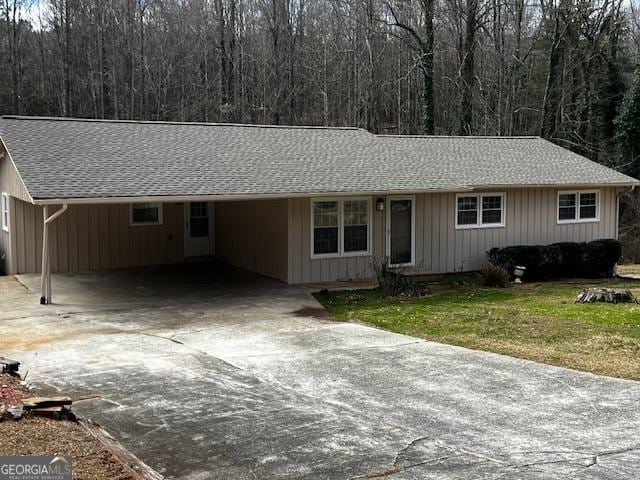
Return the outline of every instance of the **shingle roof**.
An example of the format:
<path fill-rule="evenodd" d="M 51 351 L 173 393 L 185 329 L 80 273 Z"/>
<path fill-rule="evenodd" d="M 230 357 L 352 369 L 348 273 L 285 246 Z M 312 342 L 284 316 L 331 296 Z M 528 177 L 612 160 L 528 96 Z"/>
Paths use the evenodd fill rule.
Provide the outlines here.
<path fill-rule="evenodd" d="M 356 128 L 286 127 L 215 124 L 110 121 L 4 116 L 0 122 L 0 134 L 33 199 L 169 196 L 320 194 L 324 193 L 450 190 L 503 185 L 572 185 L 637 184 L 635 180 L 539 138 L 531 137 L 490 138 L 486 137 L 401 137 L 377 136 Z"/>

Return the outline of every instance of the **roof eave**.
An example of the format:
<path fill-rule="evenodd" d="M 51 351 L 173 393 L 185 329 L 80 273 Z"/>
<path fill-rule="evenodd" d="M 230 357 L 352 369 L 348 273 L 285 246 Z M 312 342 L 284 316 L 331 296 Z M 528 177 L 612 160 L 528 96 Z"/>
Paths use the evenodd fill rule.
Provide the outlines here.
<path fill-rule="evenodd" d="M 492 189 L 537 188 L 583 188 L 606 187 L 631 187 L 640 186 L 640 181 L 629 182 L 590 183 L 574 184 L 509 184 L 462 186 L 454 188 L 440 189 L 416 189 L 398 190 L 319 192 L 300 192 L 269 194 L 242 194 L 220 195 L 174 195 L 140 196 L 86 197 L 34 198 L 33 203 L 37 205 L 83 204 L 112 204 L 135 203 L 150 203 L 154 202 L 167 203 L 172 203 L 214 201 L 240 201 L 297 198 L 326 197 L 370 196 L 399 195 L 431 193 L 460 193 Z"/>

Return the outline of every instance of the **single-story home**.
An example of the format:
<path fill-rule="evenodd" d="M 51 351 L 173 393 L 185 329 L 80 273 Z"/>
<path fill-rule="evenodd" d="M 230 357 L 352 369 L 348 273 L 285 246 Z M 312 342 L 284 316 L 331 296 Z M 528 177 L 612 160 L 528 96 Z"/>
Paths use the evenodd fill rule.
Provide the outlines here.
<path fill-rule="evenodd" d="M 291 284 L 328 282 L 373 278 L 372 262 L 382 259 L 410 273 L 429 274 L 478 270 L 486 264 L 486 251 L 496 246 L 617 238 L 619 193 L 640 182 L 537 137 L 380 136 L 358 128 L 307 127 L 101 120 L 5 116 L 0 121 L 0 188 L 1 194 L 0 269 L 9 274 L 43 271 L 43 301 L 51 299 L 46 272 L 69 272 L 185 262 L 193 258 L 215 258 Z"/>

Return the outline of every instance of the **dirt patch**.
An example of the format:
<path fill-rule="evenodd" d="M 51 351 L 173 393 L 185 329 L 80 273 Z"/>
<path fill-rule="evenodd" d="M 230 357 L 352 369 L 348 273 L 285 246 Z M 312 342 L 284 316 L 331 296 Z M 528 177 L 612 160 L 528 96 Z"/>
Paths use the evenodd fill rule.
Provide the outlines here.
<path fill-rule="evenodd" d="M 306 306 L 292 312 L 291 313 L 296 316 L 301 317 L 314 318 L 322 320 L 333 320 L 333 318 L 329 312 L 325 309 L 321 307 L 316 307 Z"/>
<path fill-rule="evenodd" d="M 0 339 L 0 351 L 4 350 L 29 351 L 37 350 L 50 345 L 85 336 L 105 334 L 104 335 L 112 334 L 127 333 L 129 331 L 112 327 L 98 327 L 94 328 L 79 328 L 72 331 L 66 331 L 58 333 L 54 332 L 38 332 L 30 331 L 5 334 Z"/>
<path fill-rule="evenodd" d="M 571 368 L 608 376 L 636 380 L 640 380 L 640 343 L 625 337 L 615 336 L 602 336 L 596 335 L 583 339 L 579 342 L 566 341 L 556 345 L 548 345 L 533 343 L 524 344 L 512 341 L 482 338 L 472 335 L 461 335 L 444 338 L 445 343 L 463 346 L 480 350 L 484 350 L 553 365 Z"/>
<path fill-rule="evenodd" d="M 33 417 L 28 417 L 18 421 L 10 420 L 0 421 L 0 455 L 4 456 L 13 455 L 67 455 L 72 457 L 73 479 L 92 480 L 142 480 L 139 476 L 135 475 L 128 467 L 122 464 L 119 458 L 109 451 L 79 423 L 70 421 L 59 421 Z"/>

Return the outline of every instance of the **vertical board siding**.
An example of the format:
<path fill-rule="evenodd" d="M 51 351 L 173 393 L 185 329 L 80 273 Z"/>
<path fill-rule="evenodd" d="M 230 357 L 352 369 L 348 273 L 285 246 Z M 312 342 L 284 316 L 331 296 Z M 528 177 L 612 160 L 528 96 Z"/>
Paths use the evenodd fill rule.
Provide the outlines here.
<path fill-rule="evenodd" d="M 8 193 L 11 196 L 24 201 L 30 202 L 31 200 L 29 195 L 19 174 L 13 164 L 7 153 L 4 153 L 4 149 L 0 143 L 0 191 Z"/>
<path fill-rule="evenodd" d="M 505 228 L 455 229 L 456 194 L 452 193 L 433 193 L 416 195 L 416 266 L 409 272 L 431 274 L 477 270 L 486 265 L 486 253 L 490 248 L 522 244 L 546 244 L 561 241 L 587 241 L 602 238 L 617 238 L 617 192 L 615 188 L 600 188 L 600 221 L 592 223 L 560 224 L 556 222 L 557 189 L 544 188 L 506 189 L 506 224 Z M 385 223 L 386 213 L 372 209 L 372 256 L 319 259 L 310 259 L 311 218 L 309 197 L 285 200 L 268 200 L 245 202 L 226 202 L 216 204 L 216 255 L 229 263 L 292 283 L 312 283 L 375 277 L 372 265 L 375 257 L 384 258 L 386 246 Z M 129 226 L 129 205 L 74 205 L 51 226 L 51 262 L 53 271 L 59 272 L 109 269 L 146 265 L 182 262 L 184 258 L 183 204 L 164 204 L 164 225 L 150 226 Z M 10 233 L 0 232 L 0 251 L 7 259 L 2 267 L 7 273 L 34 273 L 41 269 L 43 209 L 12 197 L 10 201 Z"/>
<path fill-rule="evenodd" d="M 8 193 L 9 203 L 9 233 L 0 228 L 0 273 L 11 274 L 15 273 L 15 264 L 17 260 L 17 256 L 15 250 L 15 238 L 17 226 L 16 219 L 16 199 L 24 201 L 31 201 L 24 184 L 2 144 L 0 144 L 0 192 Z"/>
<path fill-rule="evenodd" d="M 486 252 L 492 248 L 516 245 L 546 244 L 563 241 L 587 241 L 605 238 L 617 238 L 617 192 L 615 188 L 600 188 L 600 221 L 592 223 L 557 224 L 557 194 L 560 189 L 550 188 L 529 188 L 523 189 L 490 190 L 494 192 L 505 192 L 506 226 L 501 228 L 455 229 L 456 193 L 433 193 L 416 195 L 416 266 L 406 271 L 418 274 L 436 274 L 478 270 L 487 265 Z M 373 210 L 372 241 L 372 256 L 350 258 L 310 259 L 310 198 L 289 199 L 289 235 L 288 240 L 289 256 L 289 283 L 307 283 L 330 282 L 341 279 L 374 278 L 372 263 L 375 257 L 385 257 L 385 213 Z"/>
<path fill-rule="evenodd" d="M 216 256 L 227 263 L 284 281 L 288 281 L 288 256 L 289 248 L 288 225 L 288 203 L 287 199 L 277 200 L 243 201 L 217 203 L 215 217 L 216 245 Z"/>
<path fill-rule="evenodd" d="M 311 259 L 311 210 L 310 198 L 289 199 L 289 283 L 306 283 L 333 282 L 339 280 L 346 280 L 367 279 L 376 276 L 371 264 L 374 258 L 384 256 L 385 246 L 384 220 L 385 212 L 379 212 L 375 210 L 375 198 L 370 198 L 372 205 L 372 256 L 365 256 L 317 259 Z"/>
<path fill-rule="evenodd" d="M 70 205 L 67 211 L 51 225 L 50 234 L 51 267 L 53 272 L 90 271 L 149 265 L 178 263 L 183 261 L 183 204 L 163 204 L 164 225 L 129 226 L 129 205 L 111 205 Z M 16 199 L 14 206 L 15 218 L 15 252 L 14 273 L 38 273 L 41 267 L 42 247 L 43 208 Z M 49 214 L 53 213 L 58 207 L 49 207 Z"/>

